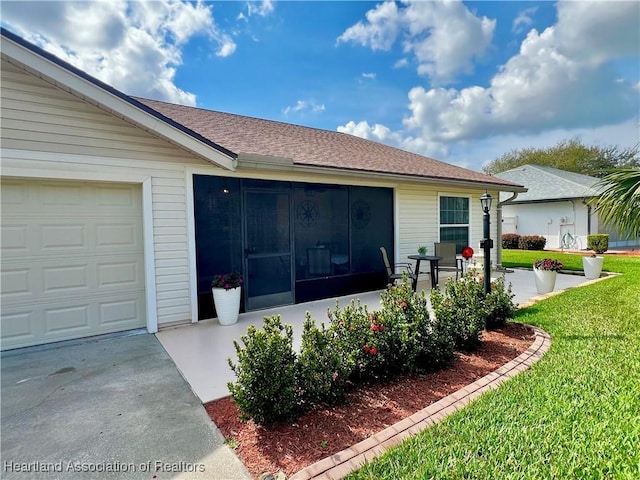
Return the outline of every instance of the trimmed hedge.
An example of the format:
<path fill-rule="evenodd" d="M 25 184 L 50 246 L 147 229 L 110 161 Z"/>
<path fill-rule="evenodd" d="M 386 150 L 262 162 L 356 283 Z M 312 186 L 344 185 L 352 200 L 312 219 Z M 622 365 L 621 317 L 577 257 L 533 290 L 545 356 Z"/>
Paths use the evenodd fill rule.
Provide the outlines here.
<path fill-rule="evenodd" d="M 587 245 L 588 249 L 592 250 L 596 253 L 601 254 L 608 250 L 608 246 L 609 234 L 592 234 L 587 236 Z"/>
<path fill-rule="evenodd" d="M 541 236 L 535 235 L 524 235 L 519 237 L 518 247 L 523 250 L 544 250 L 546 243 L 546 238 Z"/>
<path fill-rule="evenodd" d="M 265 317 L 263 331 L 251 326 L 240 342 L 234 342 L 238 361 L 227 360 L 238 380 L 228 383 L 229 390 L 244 419 L 252 418 L 258 424 L 273 424 L 293 418 L 318 405 L 342 402 L 347 392 L 359 383 L 386 379 L 404 373 L 433 371 L 449 363 L 456 348 L 473 349 L 480 344 L 482 330 L 503 324 L 515 311 L 510 290 L 505 291 L 504 282 L 494 282 L 491 294 L 486 299 L 482 293 L 482 282 L 470 275 L 464 275 L 460 281 L 449 280 L 444 293 L 435 288 L 430 295 L 434 315 L 430 315 L 425 292 L 415 293 L 406 278 L 400 285 L 391 285 L 381 294 L 382 306 L 380 310 L 371 312 L 356 299 L 342 309 L 336 304 L 335 310 L 327 312 L 330 325 L 318 328 L 307 312 L 302 334 L 302 346 L 299 354 L 292 351 L 292 325 L 282 325 L 279 316 Z"/>
<path fill-rule="evenodd" d="M 506 249 L 519 249 L 519 243 L 520 235 L 513 233 L 507 233 L 502 235 L 502 247 Z"/>

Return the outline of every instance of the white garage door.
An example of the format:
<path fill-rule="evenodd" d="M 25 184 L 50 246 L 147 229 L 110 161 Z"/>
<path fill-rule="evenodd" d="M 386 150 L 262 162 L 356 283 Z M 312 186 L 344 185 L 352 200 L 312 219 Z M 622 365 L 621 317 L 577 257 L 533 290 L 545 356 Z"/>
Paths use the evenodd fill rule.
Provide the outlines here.
<path fill-rule="evenodd" d="M 141 188 L 137 185 L 79 182 L 37 181 L 25 179 L 3 179 L 1 187 L 2 206 L 1 227 L 1 327 L 0 331 L 2 350 L 142 327 L 146 324 L 144 293 L 144 277 Z"/>

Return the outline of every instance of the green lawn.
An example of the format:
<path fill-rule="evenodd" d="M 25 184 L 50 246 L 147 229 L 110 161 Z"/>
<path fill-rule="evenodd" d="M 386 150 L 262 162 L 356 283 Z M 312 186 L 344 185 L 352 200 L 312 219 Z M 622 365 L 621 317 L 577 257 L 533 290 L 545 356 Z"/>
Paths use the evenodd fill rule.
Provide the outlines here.
<path fill-rule="evenodd" d="M 542 360 L 495 391 L 489 392 L 468 407 L 390 451 L 373 464 L 367 465 L 348 478 L 357 479 L 640 479 L 640 257 L 605 256 L 605 270 L 624 274 L 586 287 L 573 289 L 519 311 L 516 320 L 541 327 L 552 335 L 552 347 Z M 536 258 L 549 257 L 560 259 L 570 269 L 582 270 L 580 256 L 550 252 L 507 251 L 503 255 L 504 266 L 530 266 Z"/>

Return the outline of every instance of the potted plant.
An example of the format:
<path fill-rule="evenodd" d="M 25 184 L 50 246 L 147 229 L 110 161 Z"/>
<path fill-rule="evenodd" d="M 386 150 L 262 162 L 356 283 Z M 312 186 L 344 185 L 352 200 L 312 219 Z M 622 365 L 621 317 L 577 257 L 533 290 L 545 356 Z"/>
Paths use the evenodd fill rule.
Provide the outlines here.
<path fill-rule="evenodd" d="M 425 246 L 419 246 L 418 249 L 418 254 L 424 256 L 427 254 L 428 248 Z"/>
<path fill-rule="evenodd" d="M 236 272 L 215 275 L 211 285 L 215 308 L 217 313 L 218 318 L 220 325 L 232 325 L 237 322 L 239 313 L 241 294 L 241 288 L 243 281 L 241 274 Z"/>
<path fill-rule="evenodd" d="M 536 289 L 539 294 L 549 293 L 554 290 L 557 274 L 563 267 L 563 265 L 559 260 L 548 258 L 541 258 L 543 259 L 538 259 L 534 262 L 533 267 Z"/>
<path fill-rule="evenodd" d="M 582 259 L 584 274 L 587 279 L 595 279 L 600 277 L 602 270 L 604 258 L 603 256 L 598 256 L 595 254 L 603 254 L 608 248 L 608 234 L 595 234 L 587 236 L 587 245 L 589 249 L 593 250 L 593 253 L 589 256 L 584 256 Z"/>

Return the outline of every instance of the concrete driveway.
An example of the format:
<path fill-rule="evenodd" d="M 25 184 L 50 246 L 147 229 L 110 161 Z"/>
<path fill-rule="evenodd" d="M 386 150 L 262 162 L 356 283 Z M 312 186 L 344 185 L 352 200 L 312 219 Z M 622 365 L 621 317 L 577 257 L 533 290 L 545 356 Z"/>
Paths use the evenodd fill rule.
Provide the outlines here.
<path fill-rule="evenodd" d="M 250 479 L 248 472 L 230 449 L 223 444 L 223 438 L 154 335 L 138 334 L 82 342 L 49 349 L 24 349 L 16 353 L 6 352 L 1 358 L 1 454 L 0 477 L 4 479 L 62 478 L 129 479 Z"/>

